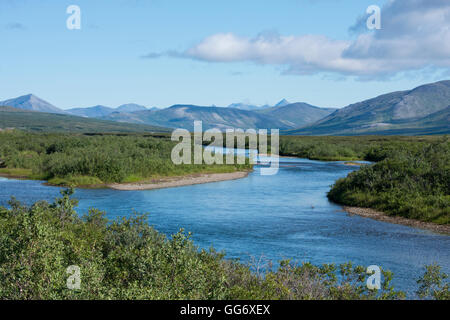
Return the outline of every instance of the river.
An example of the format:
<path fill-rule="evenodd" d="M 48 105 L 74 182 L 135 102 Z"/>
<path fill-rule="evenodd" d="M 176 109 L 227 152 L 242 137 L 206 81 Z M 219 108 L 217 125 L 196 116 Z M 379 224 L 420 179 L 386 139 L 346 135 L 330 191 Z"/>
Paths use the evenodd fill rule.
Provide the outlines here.
<path fill-rule="evenodd" d="M 243 261 L 248 261 L 253 257 L 257 259 L 262 256 L 273 261 L 289 258 L 299 262 L 308 261 L 315 263 L 340 263 L 350 261 L 364 266 L 377 265 L 394 272 L 394 286 L 411 294 L 417 288 L 416 279 L 423 274 L 425 264 L 437 263 L 442 266 L 445 272 L 450 273 L 450 237 L 410 227 L 382 222 L 356 216 L 350 216 L 337 205 L 328 201 L 326 194 L 332 183 L 359 167 L 345 165 L 341 162 L 325 162 L 294 158 L 281 158 L 279 174 L 269 176 L 259 175 L 259 165 L 247 178 L 236 180 L 166 189 L 143 191 L 120 191 L 108 189 L 77 189 L 74 197 L 80 200 L 77 212 L 82 214 L 92 207 L 106 211 L 109 218 L 126 216 L 133 212 L 149 213 L 150 224 L 163 233 L 170 235 L 182 228 L 193 233 L 193 241 L 202 248 L 214 247 L 218 250 L 225 250 L 227 258 L 239 258 Z M 0 205 L 5 206 L 12 195 L 28 205 L 38 200 L 51 201 L 59 195 L 59 188 L 44 185 L 41 181 L 20 180 L 0 178 Z"/>

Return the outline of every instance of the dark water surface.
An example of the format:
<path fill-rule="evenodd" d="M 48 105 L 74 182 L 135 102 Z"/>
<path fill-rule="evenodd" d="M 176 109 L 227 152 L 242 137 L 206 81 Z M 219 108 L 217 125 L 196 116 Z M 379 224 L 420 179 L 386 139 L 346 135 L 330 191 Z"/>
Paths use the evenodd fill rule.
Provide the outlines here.
<path fill-rule="evenodd" d="M 78 212 L 82 214 L 92 207 L 106 211 L 109 218 L 128 215 L 133 211 L 150 213 L 150 222 L 156 229 L 169 235 L 175 233 L 181 228 L 193 232 L 193 239 L 198 246 L 205 248 L 212 246 L 219 250 L 225 250 L 228 258 L 239 258 L 244 261 L 263 255 L 268 259 L 277 260 L 288 258 L 298 261 L 310 261 L 314 263 L 338 263 L 350 261 L 366 266 L 374 264 L 394 272 L 394 284 L 396 288 L 411 292 L 417 287 L 415 280 L 424 273 L 423 265 L 435 262 L 441 265 L 446 272 L 450 274 L 450 237 L 426 231 L 349 215 L 341 210 L 340 206 L 330 203 L 325 195 L 335 180 L 358 168 L 338 162 L 324 162 L 290 158 L 282 158 L 279 174 L 271 176 L 260 176 L 258 167 L 245 179 L 166 189 L 143 191 L 119 191 L 107 189 L 77 189 L 75 195 L 79 202 Z M 11 180 L 0 178 L 0 205 L 5 206 L 12 195 L 28 205 L 38 200 L 52 200 L 59 195 L 59 188 L 46 186 L 39 181 Z"/>

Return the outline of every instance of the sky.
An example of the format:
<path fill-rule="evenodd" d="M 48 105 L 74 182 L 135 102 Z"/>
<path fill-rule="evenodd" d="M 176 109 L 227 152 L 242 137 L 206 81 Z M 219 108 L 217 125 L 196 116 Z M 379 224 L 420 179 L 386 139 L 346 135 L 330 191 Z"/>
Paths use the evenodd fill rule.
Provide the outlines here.
<path fill-rule="evenodd" d="M 391 91 L 411 89 L 422 84 L 450 78 L 450 0 L 247 0 L 243 1 L 197 0 L 0 0 L 0 101 L 32 93 L 60 108 L 87 107 L 100 104 L 113 107 L 127 103 L 136 103 L 148 106 L 166 107 L 176 104 L 186 104 L 227 106 L 232 103 L 241 102 L 260 105 L 273 104 L 284 98 L 291 102 L 304 102 L 322 107 L 341 107 Z M 67 20 L 71 15 L 66 12 L 69 5 L 77 5 L 81 11 L 80 29 L 67 29 Z M 366 22 L 372 13 L 365 12 L 370 5 L 380 6 L 380 29 L 368 30 Z"/>

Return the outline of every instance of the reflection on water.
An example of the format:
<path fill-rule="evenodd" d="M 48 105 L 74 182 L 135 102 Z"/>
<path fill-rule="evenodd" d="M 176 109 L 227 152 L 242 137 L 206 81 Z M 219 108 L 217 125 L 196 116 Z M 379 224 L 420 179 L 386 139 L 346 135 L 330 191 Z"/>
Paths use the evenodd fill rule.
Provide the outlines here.
<path fill-rule="evenodd" d="M 285 258 L 316 263 L 339 263 L 349 261 L 366 266 L 375 264 L 394 272 L 394 286 L 409 291 L 417 287 L 415 281 L 423 272 L 423 265 L 435 262 L 441 265 L 445 272 L 450 273 L 450 238 L 426 231 L 349 215 L 341 210 L 340 206 L 330 203 L 327 199 L 326 194 L 333 182 L 358 168 L 339 162 L 324 162 L 290 158 L 280 158 L 280 169 L 278 174 L 273 176 L 260 176 L 258 167 L 245 179 L 167 189 L 143 191 L 121 191 L 106 189 L 88 190 L 79 188 L 74 195 L 80 200 L 78 212 L 85 213 L 91 206 L 106 211 L 109 218 L 129 215 L 133 210 L 150 213 L 150 222 L 157 229 L 167 234 L 176 233 L 181 227 L 193 232 L 193 238 L 198 245 L 204 248 L 212 246 L 219 250 L 226 250 L 228 258 L 240 258 L 246 262 L 250 257 L 263 255 L 269 259 L 278 260 Z M 42 199 L 51 201 L 59 195 L 59 188 L 44 186 L 41 182 L 0 179 L 0 205 L 6 205 L 12 194 L 19 200 L 29 204 Z"/>

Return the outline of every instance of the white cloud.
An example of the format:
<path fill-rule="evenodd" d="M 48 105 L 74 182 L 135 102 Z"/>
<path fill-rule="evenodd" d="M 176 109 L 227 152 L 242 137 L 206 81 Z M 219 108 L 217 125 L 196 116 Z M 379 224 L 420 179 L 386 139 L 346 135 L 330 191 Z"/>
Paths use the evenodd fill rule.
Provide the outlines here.
<path fill-rule="evenodd" d="M 382 11 L 382 29 L 373 33 L 361 34 L 347 51 L 343 53 L 345 57 L 352 58 L 381 58 L 414 60 L 422 64 L 426 60 L 439 63 L 443 60 L 446 67 L 450 58 L 450 1 L 446 0 L 412 0 L 404 1 L 396 0 L 390 2 Z"/>
<path fill-rule="evenodd" d="M 167 55 L 174 57 L 181 57 L 213 62 L 236 62 L 247 61 L 263 64 L 280 65 L 285 66 L 287 73 L 302 74 L 325 72 L 353 75 L 364 77 L 385 76 L 407 71 L 434 68 L 446 71 L 450 68 L 450 0 L 391 0 L 381 10 L 382 29 L 361 34 L 354 40 L 334 40 L 322 35 L 281 36 L 276 34 L 261 34 L 254 38 L 243 37 L 230 33 L 220 33 L 209 36 L 196 45 L 180 53 L 169 52 Z M 361 18 L 351 29 L 360 31 L 367 20 Z"/>
<path fill-rule="evenodd" d="M 224 34 L 216 34 L 205 39 L 197 45 L 187 50 L 184 54 L 184 56 L 200 60 L 214 62 L 228 62 L 251 61 L 262 64 L 266 64 L 285 65 L 289 67 L 288 72 L 301 73 L 309 73 L 319 71 L 333 71 L 337 72 L 341 71 L 353 73 L 364 67 L 358 60 L 346 58 L 342 58 L 342 53 L 351 47 L 351 42 L 347 41 L 336 41 L 320 35 L 285 36 L 261 34 L 255 38 L 250 38 L 240 37 L 230 33 Z"/>

